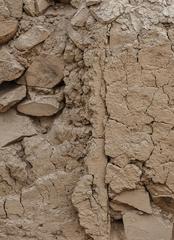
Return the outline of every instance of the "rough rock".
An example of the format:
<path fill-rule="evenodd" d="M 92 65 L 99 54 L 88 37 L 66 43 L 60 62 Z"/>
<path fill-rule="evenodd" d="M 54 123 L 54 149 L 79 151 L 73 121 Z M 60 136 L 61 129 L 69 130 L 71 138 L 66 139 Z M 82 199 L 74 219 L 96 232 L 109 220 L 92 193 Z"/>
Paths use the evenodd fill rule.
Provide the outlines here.
<path fill-rule="evenodd" d="M 161 239 L 168 240 L 172 239 L 172 227 L 173 227 L 171 223 L 162 219 L 162 218 L 157 216 L 143 215 L 139 215 L 133 212 L 129 212 L 124 215 L 123 218 L 124 225 L 127 239 L 130 240 L 148 240 Z"/>
<path fill-rule="evenodd" d="M 14 1 L 12 0 L 4 0 L 10 12 L 10 15 L 15 18 L 21 18 L 22 16 L 23 4 L 23 0 L 16 0 L 14 5 Z"/>
<path fill-rule="evenodd" d="M 55 28 L 55 29 L 45 41 L 44 44 L 44 50 L 53 55 L 53 54 L 60 55 L 64 53 L 65 48 L 67 44 L 67 23 L 63 18 L 63 21 L 60 21 L 60 25 L 58 24 Z"/>
<path fill-rule="evenodd" d="M 90 8 L 90 10 L 93 15 L 96 19 L 102 23 L 110 23 L 116 19 L 122 14 L 124 13 L 124 5 L 128 3 L 128 1 L 126 0 L 121 1 L 109 0 L 103 0 L 101 3 L 101 4 L 95 6 L 95 5 Z"/>
<path fill-rule="evenodd" d="M 89 41 L 86 39 L 85 41 L 85 36 L 77 31 L 73 29 L 73 28 L 70 24 L 68 27 L 68 35 L 73 42 L 79 49 L 84 50 L 86 46 L 87 47 L 89 45 Z"/>
<path fill-rule="evenodd" d="M 13 142 L 22 138 L 26 136 L 30 136 L 36 134 L 36 131 L 31 121 L 28 117 L 18 115 L 15 110 L 9 110 L 8 112 L 0 114 L 0 134 L 4 137 L 0 139 L 0 147 L 2 147 Z"/>
<path fill-rule="evenodd" d="M 4 82 L 5 81 L 11 81 L 16 79 L 20 77 L 23 73 L 25 69 L 24 68 L 15 58 L 12 54 L 11 55 L 7 49 L 1 49 L 0 52 L 0 83 Z"/>
<path fill-rule="evenodd" d="M 79 6 L 78 10 L 71 20 L 71 24 L 75 26 L 80 27 L 84 26 L 87 20 L 89 15 L 89 11 L 87 7 L 86 8 L 86 4 L 85 2 L 81 2 L 83 3 Z"/>
<path fill-rule="evenodd" d="M 139 183 L 142 172 L 141 171 L 137 166 L 133 164 L 129 164 L 124 167 L 125 168 L 120 168 L 109 163 L 107 166 L 106 173 L 106 183 L 109 184 L 110 189 L 114 192 L 117 193 L 119 193 L 123 191 L 123 190 L 127 190 L 136 189 L 137 184 Z"/>
<path fill-rule="evenodd" d="M 3 20 L 5 21 L 0 21 L 0 44 L 2 44 L 6 43 L 13 38 L 17 31 L 18 27 L 18 21 L 14 20 Z"/>
<path fill-rule="evenodd" d="M 8 110 L 17 103 L 21 101 L 26 95 L 26 87 L 24 86 L 14 86 L 16 87 L 11 86 L 13 87 L 8 87 L 4 89 L 0 90 L 0 112 L 6 112 Z"/>
<path fill-rule="evenodd" d="M 41 14 L 50 6 L 51 2 L 52 1 L 44 0 L 36 0 L 35 4 L 36 8 L 36 13 L 37 11 L 40 15 Z"/>
<path fill-rule="evenodd" d="M 152 209 L 150 204 L 150 200 L 148 192 L 145 191 L 145 189 L 138 189 L 140 190 L 125 191 L 118 195 L 112 200 L 121 203 L 126 204 L 135 208 L 146 213 L 150 214 L 152 213 Z"/>
<path fill-rule="evenodd" d="M 30 0 L 24 0 L 24 9 L 26 13 L 32 16 L 36 16 L 41 14 L 45 12 L 47 8 L 51 5 L 51 1 L 43 0 L 36 0 L 38 1 Z"/>
<path fill-rule="evenodd" d="M 118 220 L 122 220 L 124 214 L 132 210 L 132 207 L 128 205 L 119 203 L 119 202 L 114 201 L 110 200 L 109 205 L 110 209 L 112 213 L 111 214 L 114 219 Z"/>
<path fill-rule="evenodd" d="M 35 2 L 34 0 L 24 0 L 24 8 L 25 12 L 29 15 L 34 16 L 36 15 L 36 11 Z"/>
<path fill-rule="evenodd" d="M 61 240 L 154 240 L 158 239 L 169 240 L 173 238 L 172 228 L 174 215 L 174 84 L 174 4 L 171 0 L 43 0 L 0 0 L 0 39 L 4 45 L 0 51 L 0 112 L 0 155 L 0 240 L 34 240 L 38 239 Z M 8 21 L 18 23 L 18 29 L 13 31 L 12 26 L 4 27 Z"/>
<path fill-rule="evenodd" d="M 147 186 L 148 190 L 149 191 L 152 198 L 155 204 L 159 206 L 162 209 L 168 212 L 169 213 L 173 213 L 174 211 L 173 212 L 174 197 L 170 189 L 167 188 L 167 186 L 158 184 L 152 184 Z"/>
<path fill-rule="evenodd" d="M 22 103 L 18 104 L 17 109 L 20 112 L 27 115 L 40 117 L 45 116 L 51 116 L 55 114 L 62 109 L 62 103 L 57 100 L 56 96 L 46 95 L 42 95 L 40 96 L 35 96 L 33 99 L 24 101 Z"/>
<path fill-rule="evenodd" d="M 47 55 L 42 55 L 36 58 L 35 59 L 29 68 L 26 73 L 26 81 L 28 86 L 32 86 L 46 88 L 51 88 L 58 84 L 63 79 L 64 69 L 64 62 L 62 58 L 54 55 L 45 54 Z"/>
<path fill-rule="evenodd" d="M 15 46 L 18 50 L 25 51 L 30 49 L 42 42 L 48 37 L 50 33 L 49 30 L 48 30 L 42 26 L 35 26 L 23 34 L 15 41 Z"/>

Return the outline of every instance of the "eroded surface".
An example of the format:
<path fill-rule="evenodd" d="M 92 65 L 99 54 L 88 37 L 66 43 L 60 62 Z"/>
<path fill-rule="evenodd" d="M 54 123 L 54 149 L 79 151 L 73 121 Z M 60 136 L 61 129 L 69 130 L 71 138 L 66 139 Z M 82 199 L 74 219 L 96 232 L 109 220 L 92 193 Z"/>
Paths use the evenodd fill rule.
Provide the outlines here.
<path fill-rule="evenodd" d="M 31 0 L 0 0 L 0 46 L 0 205 L 0 239 L 19 240 L 31 239 L 36 240 L 133 240 L 172 239 L 174 205 L 174 148 L 174 103 L 173 86 L 174 72 L 173 68 L 174 60 L 173 46 L 174 42 L 174 6 L 173 1 L 148 1 L 81 0 L 63 1 Z"/>

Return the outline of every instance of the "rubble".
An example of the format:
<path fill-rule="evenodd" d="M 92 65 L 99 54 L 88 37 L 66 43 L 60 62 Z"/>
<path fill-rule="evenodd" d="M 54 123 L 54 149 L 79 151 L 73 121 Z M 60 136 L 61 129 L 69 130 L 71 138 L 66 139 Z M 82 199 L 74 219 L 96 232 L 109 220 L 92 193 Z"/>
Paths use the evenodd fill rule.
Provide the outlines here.
<path fill-rule="evenodd" d="M 89 44 L 88 40 L 85 40 L 84 36 L 77 31 L 73 29 L 73 28 L 70 24 L 68 27 L 68 35 L 73 42 L 79 49 L 84 50 Z"/>
<path fill-rule="evenodd" d="M 0 44 L 2 44 L 6 43 L 12 39 L 15 35 L 17 31 L 18 27 L 18 21 L 14 20 L 2 20 L 4 21 L 0 21 Z"/>
<path fill-rule="evenodd" d="M 20 77 L 23 73 L 25 69 L 24 68 L 15 58 L 12 54 L 11 55 L 7 49 L 1 49 L 0 52 L 0 83 L 4 82 L 5 81 L 11 81 L 16 79 Z"/>
<path fill-rule="evenodd" d="M 24 86 L 14 86 L 16 87 L 11 86 L 13 87 L 8 87 L 5 89 L 0 90 L 0 112 L 6 112 L 8 110 L 17 103 L 21 101 L 22 99 L 26 97 L 26 87 Z"/>
<path fill-rule="evenodd" d="M 145 1 L 129 0 L 0 0 L 0 153 L 0 239 L 19 240 L 37 239 L 82 240 L 169 240 L 173 239 L 174 199 L 174 95 L 174 56 L 173 52 L 174 36 L 174 5 L 172 1 L 143 0 Z"/>
<path fill-rule="evenodd" d="M 26 136 L 31 136 L 36 134 L 36 131 L 33 125 L 31 120 L 27 117 L 18 115 L 15 110 L 11 110 L 5 113 L 0 113 L 0 126 L 1 124 L 0 132 L 1 136 L 3 136 L 4 137 L 0 139 L 0 147 L 6 146 L 7 145 L 22 138 Z"/>
<path fill-rule="evenodd" d="M 29 15 L 34 16 L 36 15 L 36 11 L 35 2 L 34 0 L 24 0 L 24 8 L 25 12 Z"/>
<path fill-rule="evenodd" d="M 36 0 L 38 1 L 30 0 L 24 0 L 24 9 L 26 13 L 32 16 L 36 16 L 44 13 L 49 6 L 51 5 L 51 1 L 43 0 Z"/>
<path fill-rule="evenodd" d="M 83 3 L 79 6 L 78 10 L 71 20 L 71 24 L 75 26 L 80 27 L 84 26 L 87 20 L 89 15 L 89 11 L 88 8 L 87 8 L 85 3 Z"/>
<path fill-rule="evenodd" d="M 90 10 L 92 14 L 96 19 L 102 23 L 110 23 L 115 20 L 121 15 L 124 13 L 124 5 L 128 3 L 128 1 L 127 0 L 121 1 L 107 0 L 103 0 L 101 3 L 101 4 L 95 6 L 95 5 L 90 8 Z"/>
<path fill-rule="evenodd" d="M 118 195 L 114 197 L 113 201 L 115 201 L 121 203 L 126 204 L 135 208 L 146 213 L 150 214 L 152 213 L 152 209 L 150 204 L 150 200 L 148 192 L 145 191 L 145 189 L 136 189 L 138 190 L 126 191 L 125 191 Z"/>
<path fill-rule="evenodd" d="M 50 33 L 47 29 L 42 26 L 35 26 L 20 36 L 15 42 L 15 46 L 18 50 L 25 51 L 30 49 L 42 42 L 48 37 Z"/>
<path fill-rule="evenodd" d="M 34 59 L 33 63 L 30 66 L 26 73 L 26 82 L 28 86 L 47 88 L 52 88 L 56 85 L 60 83 L 60 82 L 63 78 L 64 74 L 64 62 L 62 58 L 60 57 L 55 56 L 55 55 L 44 54 Z"/>
<path fill-rule="evenodd" d="M 63 105 L 63 104 L 56 99 L 56 96 L 46 95 L 42 95 L 40 96 L 35 96 L 33 99 L 24 101 L 22 103 L 18 104 L 17 109 L 18 111 L 27 115 L 40 117 L 47 116 L 51 116 L 55 114 L 62 109 Z"/>

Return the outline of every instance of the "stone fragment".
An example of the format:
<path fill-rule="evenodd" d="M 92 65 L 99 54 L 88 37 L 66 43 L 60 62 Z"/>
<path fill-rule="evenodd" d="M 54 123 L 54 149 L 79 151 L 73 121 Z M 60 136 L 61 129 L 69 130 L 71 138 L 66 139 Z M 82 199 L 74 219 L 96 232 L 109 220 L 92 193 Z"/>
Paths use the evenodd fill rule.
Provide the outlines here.
<path fill-rule="evenodd" d="M 15 0 L 15 5 L 13 0 L 5 0 L 5 2 L 10 12 L 10 15 L 15 18 L 21 18 L 22 16 L 23 4 L 23 0 Z"/>
<path fill-rule="evenodd" d="M 59 55 L 63 54 L 66 46 L 67 44 L 67 22 L 64 20 L 58 22 L 61 23 L 56 25 L 55 29 L 45 41 L 43 46 L 45 51 L 48 53 Z"/>
<path fill-rule="evenodd" d="M 172 223 L 171 223 L 166 220 L 166 221 L 160 217 L 156 216 L 146 215 L 138 215 L 137 213 L 133 212 L 128 212 L 130 213 L 126 213 L 123 217 L 123 221 L 125 229 L 127 240 L 152 240 L 156 239 L 167 240 L 171 240 L 172 238 Z"/>
<path fill-rule="evenodd" d="M 89 6 L 95 5 L 101 3 L 101 0 L 86 0 L 86 5 Z"/>
<path fill-rule="evenodd" d="M 174 213 L 174 207 L 173 209 L 174 203 L 174 196 L 172 192 L 168 187 L 164 185 L 160 185 L 154 184 L 152 183 L 151 185 L 147 186 L 148 189 L 152 198 L 154 203 L 160 207 L 160 208 L 169 213 Z"/>
<path fill-rule="evenodd" d="M 17 31 L 18 27 L 18 21 L 14 20 L 3 20 L 5 21 L 0 21 L 0 44 L 2 44 L 6 43 L 11 39 L 13 38 Z"/>
<path fill-rule="evenodd" d="M 16 111 L 12 110 L 7 111 L 9 112 L 4 113 L 0 113 L 0 136 L 4 136 L 1 138 L 0 139 L 0 147 L 2 147 L 8 144 L 18 140 L 24 137 L 25 136 L 30 136 L 36 134 L 36 131 L 33 126 L 31 121 L 28 117 L 17 115 Z"/>
<path fill-rule="evenodd" d="M 101 3 L 101 4 L 95 6 L 95 5 L 90 8 L 90 10 L 95 19 L 102 23 L 110 23 L 116 19 L 122 14 L 123 14 L 124 10 L 124 4 L 125 6 L 128 2 L 128 0 L 117 0 L 119 1 L 111 0 L 103 0 Z"/>
<path fill-rule="evenodd" d="M 24 71 L 25 70 L 23 66 L 18 62 L 17 61 L 13 55 L 9 53 L 7 49 L 1 49 L 0 52 L 0 83 L 4 82 L 5 81 L 11 81 L 16 79 L 20 77 Z"/>
<path fill-rule="evenodd" d="M 36 11 L 35 2 L 34 0 L 24 0 L 24 9 L 27 14 L 31 16 L 35 16 L 36 15 Z"/>
<path fill-rule="evenodd" d="M 69 25 L 68 28 L 68 35 L 73 42 L 76 46 L 77 47 L 82 50 L 84 50 L 86 46 L 88 46 L 89 43 L 85 43 L 85 37 L 80 33 L 72 28 L 73 27 Z"/>
<path fill-rule="evenodd" d="M 17 86 L 13 87 L 8 87 L 4 89 L 0 90 L 0 112 L 6 112 L 8 110 L 17 103 L 23 99 L 26 95 L 26 87 L 24 86 Z"/>
<path fill-rule="evenodd" d="M 35 59 L 31 65 L 26 73 L 26 81 L 28 86 L 40 87 L 45 88 L 51 88 L 60 83 L 63 78 L 64 74 L 64 62 L 62 58 L 54 55 L 50 55 L 44 54 L 35 58 Z"/>
<path fill-rule="evenodd" d="M 51 5 L 51 1 L 47 0 L 36 0 L 35 3 L 36 10 L 36 14 L 40 14 L 44 13 L 47 8 Z"/>
<path fill-rule="evenodd" d="M 31 49 L 32 48 L 42 42 L 48 37 L 50 33 L 48 29 L 47 29 L 42 26 L 35 26 L 23 34 L 15 41 L 15 46 L 17 49 L 22 51 Z"/>
<path fill-rule="evenodd" d="M 56 99 L 56 97 L 49 95 L 43 95 L 39 96 L 35 96 L 32 100 L 27 100 L 21 103 L 17 106 L 17 109 L 18 111 L 27 115 L 40 117 L 45 116 L 51 116 L 55 114 L 62 108 L 62 104 Z"/>
<path fill-rule="evenodd" d="M 51 5 L 51 1 L 43 0 L 24 0 L 24 9 L 27 14 L 33 16 L 37 16 L 45 12 L 47 8 Z"/>
<path fill-rule="evenodd" d="M 115 219 L 122 219 L 122 216 L 127 212 L 133 210 L 131 209 L 133 208 L 128 205 L 119 203 L 120 202 L 112 201 L 112 199 L 109 203 L 110 208 L 112 209 L 112 215 L 113 215 Z"/>
<path fill-rule="evenodd" d="M 125 168 L 120 168 L 112 164 L 108 163 L 106 170 L 106 175 L 105 180 L 107 184 L 109 184 L 110 189 L 114 192 L 117 193 L 119 193 L 123 191 L 124 190 L 130 190 L 135 189 L 137 185 L 140 181 L 140 178 L 142 173 L 140 169 L 135 165 L 133 164 L 129 164 L 124 167 Z"/>
<path fill-rule="evenodd" d="M 71 24 L 75 26 L 80 27 L 84 26 L 87 20 L 89 15 L 89 11 L 87 7 L 86 8 L 86 3 L 82 2 L 82 3 L 79 7 L 76 13 L 71 20 Z"/>
<path fill-rule="evenodd" d="M 152 209 L 150 203 L 149 194 L 144 190 L 146 189 L 137 189 L 139 190 L 125 191 L 116 196 L 113 200 L 114 200 L 121 203 L 126 204 L 139 210 L 147 213 L 150 214 L 152 213 Z"/>

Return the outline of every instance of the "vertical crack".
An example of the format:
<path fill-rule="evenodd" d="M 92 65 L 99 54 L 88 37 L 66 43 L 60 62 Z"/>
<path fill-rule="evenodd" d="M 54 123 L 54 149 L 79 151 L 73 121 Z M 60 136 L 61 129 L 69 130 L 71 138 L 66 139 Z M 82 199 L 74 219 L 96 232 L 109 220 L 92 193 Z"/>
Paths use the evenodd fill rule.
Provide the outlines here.
<path fill-rule="evenodd" d="M 6 218 L 8 218 L 8 215 L 6 207 L 6 200 L 7 202 L 6 198 L 3 203 L 3 207 L 5 214 Z"/>
<path fill-rule="evenodd" d="M 23 214 L 25 214 L 25 210 L 24 206 L 22 202 L 22 192 L 21 190 L 20 196 L 19 200 L 20 198 L 20 203 L 23 209 Z"/>

